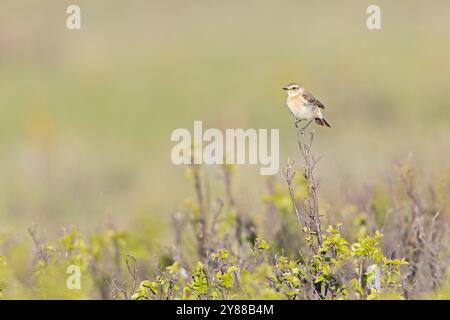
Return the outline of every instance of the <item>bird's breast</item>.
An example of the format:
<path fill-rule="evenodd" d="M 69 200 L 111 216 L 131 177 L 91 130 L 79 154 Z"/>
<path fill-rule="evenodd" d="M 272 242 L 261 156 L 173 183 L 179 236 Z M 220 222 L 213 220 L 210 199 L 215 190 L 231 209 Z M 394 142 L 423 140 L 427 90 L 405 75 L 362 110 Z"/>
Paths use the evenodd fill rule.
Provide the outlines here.
<path fill-rule="evenodd" d="M 305 100 L 300 96 L 297 96 L 293 97 L 289 97 L 287 100 L 287 105 L 289 109 L 294 116 L 299 119 L 312 119 L 316 117 L 316 114 L 314 106 L 307 104 Z"/>
<path fill-rule="evenodd" d="M 288 105 L 291 104 L 299 104 L 304 102 L 304 98 L 300 95 L 295 95 L 297 96 L 292 96 L 287 98 L 287 101 Z"/>

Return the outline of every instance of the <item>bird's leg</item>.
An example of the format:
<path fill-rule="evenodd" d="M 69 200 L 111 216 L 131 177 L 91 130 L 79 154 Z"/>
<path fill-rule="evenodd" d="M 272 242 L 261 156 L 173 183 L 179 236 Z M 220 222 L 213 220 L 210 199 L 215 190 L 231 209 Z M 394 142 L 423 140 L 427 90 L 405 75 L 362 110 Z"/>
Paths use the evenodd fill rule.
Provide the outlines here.
<path fill-rule="evenodd" d="M 295 127 L 298 128 L 298 124 L 302 121 L 301 119 L 297 119 L 295 122 Z"/>
<path fill-rule="evenodd" d="M 302 128 L 304 130 L 310 125 L 313 120 L 310 120 L 306 125 L 306 126 Z"/>
<path fill-rule="evenodd" d="M 313 120 L 310 120 L 304 127 L 300 129 L 301 134 L 303 135 L 304 131 L 310 124 Z"/>

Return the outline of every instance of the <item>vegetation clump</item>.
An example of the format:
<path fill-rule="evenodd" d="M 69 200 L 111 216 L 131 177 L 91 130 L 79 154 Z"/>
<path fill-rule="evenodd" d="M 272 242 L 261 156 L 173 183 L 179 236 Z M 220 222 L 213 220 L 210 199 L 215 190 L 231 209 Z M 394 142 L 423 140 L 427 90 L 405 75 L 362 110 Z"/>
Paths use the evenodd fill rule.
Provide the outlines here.
<path fill-rule="evenodd" d="M 232 180 L 234 167 L 222 166 L 224 196 L 211 200 L 211 191 L 205 181 L 204 168 L 194 164 L 189 167 L 189 178 L 193 181 L 196 200 L 186 199 L 184 207 L 172 215 L 173 238 L 170 246 L 153 243 L 151 231 L 142 237 L 135 232 L 126 232 L 111 225 L 84 239 L 76 229 L 65 230 L 56 243 L 51 244 L 41 239 L 37 226 L 30 226 L 29 231 L 35 252 L 31 270 L 27 266 L 27 247 L 6 233 L 0 239 L 0 298 L 125 299 L 145 300 L 150 299 L 386 299 L 449 298 L 450 294 L 446 268 L 449 257 L 447 233 L 448 188 L 435 186 L 429 188 L 429 194 L 417 187 L 414 171 L 409 164 L 398 165 L 398 177 L 386 193 L 384 187 L 376 186 L 355 201 L 340 207 L 328 205 L 319 196 L 319 184 L 315 176 L 315 170 L 319 159 L 312 154 L 313 134 L 307 136 L 299 131 L 298 144 L 304 165 L 302 174 L 296 174 L 293 161 L 288 161 L 284 171 L 284 183 L 268 180 L 268 193 L 262 198 L 267 211 L 255 217 L 244 210 L 234 196 Z M 80 269 L 81 287 L 74 289 L 67 286 L 67 278 L 72 276 L 67 267 L 76 265 Z M 136 241 L 143 238 L 149 242 Z"/>

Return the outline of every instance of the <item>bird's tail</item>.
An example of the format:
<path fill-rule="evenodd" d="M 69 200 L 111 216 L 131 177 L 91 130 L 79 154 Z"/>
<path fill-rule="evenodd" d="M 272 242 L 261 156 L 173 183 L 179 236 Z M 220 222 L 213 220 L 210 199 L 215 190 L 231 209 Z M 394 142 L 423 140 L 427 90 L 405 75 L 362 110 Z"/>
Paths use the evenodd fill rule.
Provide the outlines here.
<path fill-rule="evenodd" d="M 315 122 L 318 124 L 322 126 L 324 126 L 331 127 L 329 123 L 323 118 L 317 118 L 316 117 Z"/>

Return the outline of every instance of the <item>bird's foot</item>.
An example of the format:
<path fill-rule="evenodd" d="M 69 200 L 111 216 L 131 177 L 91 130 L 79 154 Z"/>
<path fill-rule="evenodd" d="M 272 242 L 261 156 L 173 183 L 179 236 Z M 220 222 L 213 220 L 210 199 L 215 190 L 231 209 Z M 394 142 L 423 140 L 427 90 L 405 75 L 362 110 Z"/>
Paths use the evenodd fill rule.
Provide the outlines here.
<path fill-rule="evenodd" d="M 304 135 L 305 128 L 300 128 L 299 131 L 301 135 Z"/>

